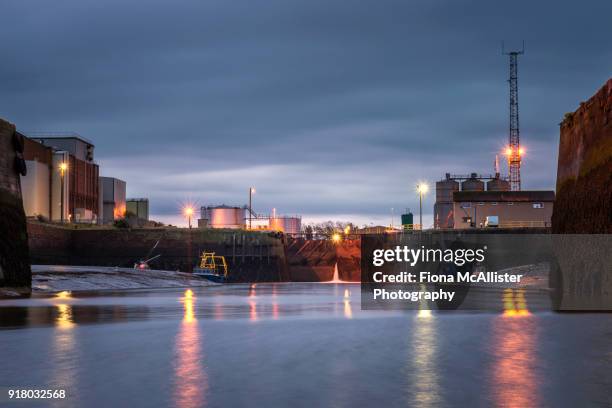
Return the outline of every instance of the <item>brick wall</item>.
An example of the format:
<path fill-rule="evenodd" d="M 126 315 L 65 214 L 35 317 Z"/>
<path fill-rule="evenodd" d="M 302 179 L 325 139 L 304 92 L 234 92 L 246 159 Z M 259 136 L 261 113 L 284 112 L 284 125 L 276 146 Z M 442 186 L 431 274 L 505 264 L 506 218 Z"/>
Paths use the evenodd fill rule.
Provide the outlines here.
<path fill-rule="evenodd" d="M 612 79 L 610 79 L 598 92 L 574 112 L 567 114 L 561 125 L 560 132 L 556 201 L 552 219 L 553 233 L 612 233 Z"/>

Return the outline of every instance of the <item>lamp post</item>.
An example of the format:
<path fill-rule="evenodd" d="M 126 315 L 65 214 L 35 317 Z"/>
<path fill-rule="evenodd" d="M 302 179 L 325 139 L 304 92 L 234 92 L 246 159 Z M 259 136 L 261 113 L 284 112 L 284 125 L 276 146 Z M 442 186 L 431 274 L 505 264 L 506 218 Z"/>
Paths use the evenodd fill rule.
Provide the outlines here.
<path fill-rule="evenodd" d="M 250 187 L 249 190 L 249 229 L 252 229 L 252 217 L 253 213 L 252 208 L 252 195 L 255 194 L 256 191 L 254 187 Z"/>
<path fill-rule="evenodd" d="M 185 206 L 184 213 L 185 215 L 188 219 L 188 224 L 190 230 L 192 228 L 191 219 L 194 211 L 193 208 L 194 207 L 188 206 L 186 208 Z"/>
<path fill-rule="evenodd" d="M 61 223 L 64 223 L 64 210 L 65 182 L 65 174 L 68 167 L 67 163 L 62 161 L 59 165 L 60 175 L 60 182 L 61 196 L 60 213 L 61 211 L 60 217 Z"/>
<path fill-rule="evenodd" d="M 424 182 L 420 182 L 417 186 L 417 191 L 419 194 L 419 219 L 420 227 L 421 231 L 423 229 L 422 212 L 422 205 L 423 195 L 427 193 L 429 186 Z"/>

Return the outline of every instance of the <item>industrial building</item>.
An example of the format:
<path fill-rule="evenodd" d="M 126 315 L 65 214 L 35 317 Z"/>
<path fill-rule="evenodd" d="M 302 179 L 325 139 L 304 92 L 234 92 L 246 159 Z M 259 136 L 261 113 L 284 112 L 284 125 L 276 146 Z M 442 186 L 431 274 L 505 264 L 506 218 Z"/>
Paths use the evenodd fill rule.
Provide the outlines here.
<path fill-rule="evenodd" d="M 491 226 L 505 228 L 550 227 L 555 195 L 553 191 L 524 191 L 454 191 L 453 199 L 454 229 L 460 229 Z M 489 224 L 491 219 L 495 220 L 494 225 Z"/>
<path fill-rule="evenodd" d="M 125 217 L 126 209 L 126 182 L 122 180 L 112 177 L 100 177 L 99 187 L 100 185 L 100 207 L 102 211 L 101 223 L 106 224 L 111 223 L 118 219 Z"/>
<path fill-rule="evenodd" d="M 252 214 L 249 218 L 249 211 L 248 206 L 235 206 L 219 205 L 217 206 L 201 206 L 201 216 L 198 220 L 198 228 L 212 228 L 243 229 L 250 228 L 255 230 L 270 231 L 277 231 L 289 234 L 298 234 L 301 230 L 301 217 L 297 216 L 291 216 L 277 215 L 274 209 L 271 215 Z"/>
<path fill-rule="evenodd" d="M 487 191 L 510 191 L 510 183 L 501 177 L 499 173 L 492 175 L 479 175 L 475 172 L 468 175 L 452 175 L 446 172 L 445 179 L 436 182 L 436 200 L 434 206 L 434 228 L 439 229 L 451 229 L 455 227 L 454 213 L 454 203 L 453 194 L 458 191 L 484 191 L 486 186 Z"/>
<path fill-rule="evenodd" d="M 96 223 L 98 218 L 99 209 L 98 175 L 99 171 L 98 165 L 94 162 L 94 145 L 89 141 L 76 134 L 40 134 L 34 137 L 24 137 L 24 158 L 26 162 L 27 174 L 21 178 L 24 206 L 26 216 L 41 216 L 54 221 Z"/>
<path fill-rule="evenodd" d="M 94 143 L 75 133 L 62 134 L 56 133 L 32 133 L 28 137 L 24 136 L 24 158 L 26 162 L 27 174 L 21 178 L 23 200 L 26 216 L 33 217 L 41 216 L 52 221 L 78 223 L 109 223 L 125 215 L 126 207 L 126 185 L 124 181 L 109 177 L 99 177 L 99 166 L 94 160 Z"/>
<path fill-rule="evenodd" d="M 436 182 L 436 201 L 434 205 L 434 228 L 439 229 L 461 229 L 478 227 L 491 226 L 491 220 L 495 220 L 495 226 L 510 228 L 515 227 L 550 227 L 554 197 L 554 191 L 511 191 L 511 185 L 509 181 L 501 177 L 499 173 L 492 175 L 480 175 L 473 173 L 466 175 L 452 175 L 446 172 L 445 179 Z"/>
<path fill-rule="evenodd" d="M 149 221 L 149 202 L 148 198 L 128 198 L 126 201 L 126 211 L 134 216 L 139 219 Z"/>

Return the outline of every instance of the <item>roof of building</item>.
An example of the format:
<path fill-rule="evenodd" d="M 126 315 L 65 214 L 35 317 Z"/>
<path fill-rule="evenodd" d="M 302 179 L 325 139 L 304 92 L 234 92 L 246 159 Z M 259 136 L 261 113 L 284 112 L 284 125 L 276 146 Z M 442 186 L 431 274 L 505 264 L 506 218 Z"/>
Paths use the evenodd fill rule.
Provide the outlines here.
<path fill-rule="evenodd" d="M 86 144 L 94 146 L 93 142 L 87 139 L 79 134 L 75 132 L 26 132 L 28 138 L 38 141 L 47 139 L 48 140 L 57 139 L 55 140 L 70 139 L 75 139 L 80 141 Z"/>
<path fill-rule="evenodd" d="M 535 201 L 542 202 L 552 202 L 555 198 L 555 191 L 455 191 L 453 194 L 453 201 L 456 202 L 531 202 Z"/>

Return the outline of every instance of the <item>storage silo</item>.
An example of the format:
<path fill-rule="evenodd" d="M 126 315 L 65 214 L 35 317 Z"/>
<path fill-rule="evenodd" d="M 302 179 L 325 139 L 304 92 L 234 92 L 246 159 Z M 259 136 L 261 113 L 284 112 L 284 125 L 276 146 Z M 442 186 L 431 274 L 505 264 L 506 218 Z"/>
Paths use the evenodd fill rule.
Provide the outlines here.
<path fill-rule="evenodd" d="M 510 191 L 510 181 L 506 180 L 500 178 L 499 174 L 496 174 L 495 177 L 487 182 L 487 191 Z"/>
<path fill-rule="evenodd" d="M 467 179 L 462 182 L 461 186 L 461 190 L 464 191 L 484 191 L 485 189 L 485 184 L 482 180 L 478 179 L 478 175 L 475 173 L 471 173 L 470 178 Z"/>
<path fill-rule="evenodd" d="M 459 191 L 460 187 L 459 182 L 452 178 L 450 174 L 446 172 L 445 179 L 436 182 L 436 201 L 434 205 L 434 228 L 452 228 L 454 224 L 453 213 L 452 215 L 453 203 L 453 192 Z"/>
<path fill-rule="evenodd" d="M 271 230 L 278 231 L 282 232 L 286 234 L 299 234 L 301 231 L 301 217 L 293 216 L 274 216 L 269 218 L 269 227 Z"/>
<path fill-rule="evenodd" d="M 458 182 L 451 178 L 448 172 L 445 179 L 436 182 L 436 202 L 441 203 L 452 203 L 453 199 L 453 191 L 459 191 L 460 186 Z"/>
<path fill-rule="evenodd" d="M 219 206 L 211 206 L 201 207 L 201 219 L 197 221 L 199 226 L 210 228 L 218 228 L 239 229 L 245 227 L 246 209 L 245 207 L 221 205 Z"/>

